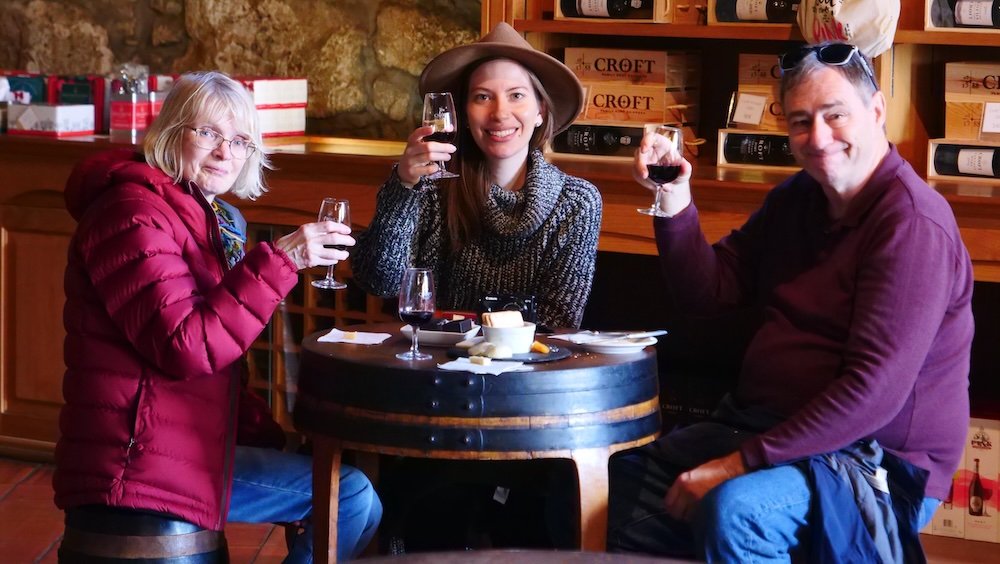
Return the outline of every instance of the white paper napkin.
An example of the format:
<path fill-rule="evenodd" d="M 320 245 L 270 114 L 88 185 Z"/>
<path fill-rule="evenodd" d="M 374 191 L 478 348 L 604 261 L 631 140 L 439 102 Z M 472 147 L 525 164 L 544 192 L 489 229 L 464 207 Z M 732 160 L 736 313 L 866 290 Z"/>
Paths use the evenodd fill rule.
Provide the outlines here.
<path fill-rule="evenodd" d="M 470 362 L 468 358 L 463 357 L 443 364 L 438 364 L 438 368 L 446 370 L 461 371 L 466 371 L 478 374 L 489 374 L 498 375 L 504 372 L 524 370 L 530 370 L 531 368 L 518 361 L 494 361 L 487 365 L 481 365 Z"/>
<path fill-rule="evenodd" d="M 392 336 L 388 333 L 376 333 L 344 331 L 334 328 L 328 333 L 318 338 L 317 342 L 322 342 L 339 343 L 337 342 L 364 345 L 380 344 Z"/>

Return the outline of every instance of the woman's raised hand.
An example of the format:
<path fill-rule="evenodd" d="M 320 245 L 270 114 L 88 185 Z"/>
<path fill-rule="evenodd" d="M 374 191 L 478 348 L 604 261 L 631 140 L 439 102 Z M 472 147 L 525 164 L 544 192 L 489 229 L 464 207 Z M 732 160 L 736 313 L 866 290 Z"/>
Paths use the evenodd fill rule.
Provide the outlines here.
<path fill-rule="evenodd" d="M 440 169 L 436 162 L 451 160 L 451 155 L 458 149 L 454 144 L 424 140 L 435 131 L 433 126 L 421 126 L 414 130 L 408 138 L 406 147 L 398 165 L 397 174 L 404 185 L 410 188 L 418 183 L 421 177 L 432 173 Z"/>
<path fill-rule="evenodd" d="M 333 221 L 322 221 L 302 225 L 294 232 L 282 237 L 275 241 L 275 246 L 286 253 L 299 270 L 316 266 L 328 266 L 347 259 L 349 255 L 348 251 L 335 248 L 328 248 L 328 246 L 347 247 L 355 245 L 355 239 L 350 235 L 351 231 L 349 226 Z"/>

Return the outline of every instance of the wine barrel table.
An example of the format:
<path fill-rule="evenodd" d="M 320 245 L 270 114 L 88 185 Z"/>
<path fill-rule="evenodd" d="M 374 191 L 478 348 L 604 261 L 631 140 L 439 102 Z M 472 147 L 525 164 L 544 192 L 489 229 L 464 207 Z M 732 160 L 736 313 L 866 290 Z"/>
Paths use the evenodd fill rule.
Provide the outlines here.
<path fill-rule="evenodd" d="M 579 537 L 582 550 L 604 551 L 606 539 L 608 479 L 608 457 L 617 451 L 649 443 L 659 435 L 661 426 L 655 347 L 624 355 L 591 354 L 561 339 L 548 342 L 574 353 L 562 360 L 529 364 L 532 370 L 491 375 L 438 369 L 436 365 L 449 361 L 446 348 L 420 347 L 435 357 L 431 360 L 411 362 L 396 359 L 394 355 L 409 348 L 409 339 L 401 335 L 399 323 L 352 326 L 352 330 L 390 333 L 392 337 L 378 346 L 318 342 L 319 332 L 304 338 L 294 419 L 296 427 L 313 440 L 315 552 L 317 561 L 335 562 L 340 463 L 343 451 L 458 460 L 506 460 L 552 458 L 572 459 L 578 473 L 580 512 Z M 378 468 L 364 468 L 372 476 Z M 366 459 L 372 465 L 376 456 Z"/>

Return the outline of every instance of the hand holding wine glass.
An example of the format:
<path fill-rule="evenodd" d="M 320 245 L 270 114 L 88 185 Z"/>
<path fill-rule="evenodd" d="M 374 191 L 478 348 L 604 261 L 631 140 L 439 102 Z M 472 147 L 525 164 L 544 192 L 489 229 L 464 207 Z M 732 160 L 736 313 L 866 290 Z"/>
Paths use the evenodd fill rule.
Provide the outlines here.
<path fill-rule="evenodd" d="M 448 92 L 442 93 L 426 93 L 424 99 L 422 124 L 426 127 L 432 127 L 434 131 L 431 135 L 424 137 L 424 141 L 454 144 L 457 137 L 458 127 L 458 118 L 452 95 Z M 430 179 L 437 179 L 456 178 L 460 176 L 446 170 L 444 161 L 438 161 L 438 170 L 426 176 Z"/>
<path fill-rule="evenodd" d="M 411 326 L 411 350 L 395 355 L 401 360 L 426 360 L 432 358 L 429 354 L 418 352 L 418 329 L 432 319 L 435 309 L 435 302 L 434 279 L 432 270 L 424 268 L 407 268 L 403 275 L 400 285 L 398 308 L 400 319 Z"/>
<path fill-rule="evenodd" d="M 323 199 L 318 216 L 318 221 L 333 221 L 347 225 L 350 225 L 350 217 L 349 204 L 347 200 L 332 198 L 328 197 Z M 329 265 L 325 278 L 312 281 L 312 286 L 322 289 L 343 289 L 347 287 L 345 283 L 335 280 L 334 275 L 334 271 L 335 265 Z M 346 250 L 345 246 L 334 246 L 340 250 Z"/>
<path fill-rule="evenodd" d="M 676 180 L 681 173 L 684 160 L 682 156 L 683 144 L 683 136 L 680 128 L 662 124 L 645 124 L 645 137 L 636 156 L 636 164 L 635 177 L 641 183 L 654 185 L 655 199 L 649 208 L 637 208 L 638 212 L 646 215 L 666 217 L 672 215 L 662 209 L 661 198 L 664 192 L 663 186 Z"/>

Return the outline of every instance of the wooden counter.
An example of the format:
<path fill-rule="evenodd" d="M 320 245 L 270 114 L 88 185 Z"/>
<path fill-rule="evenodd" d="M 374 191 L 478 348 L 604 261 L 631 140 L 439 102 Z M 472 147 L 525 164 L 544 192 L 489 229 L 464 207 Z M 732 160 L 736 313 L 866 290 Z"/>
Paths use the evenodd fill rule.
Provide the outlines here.
<path fill-rule="evenodd" d="M 61 401 L 63 272 L 69 240 L 76 225 L 63 207 L 62 188 L 74 164 L 90 153 L 115 146 L 102 137 L 65 140 L 0 137 L 0 242 L 0 453 L 32 458 L 48 457 L 57 434 L 56 421 Z M 396 142 L 299 138 L 280 142 L 272 159 L 276 169 L 267 176 L 272 190 L 255 202 L 237 202 L 250 223 L 295 226 L 314 219 L 322 196 L 350 198 L 355 228 L 366 226 L 372 217 L 377 189 L 388 175 L 404 144 Z M 605 163 L 557 157 L 552 160 L 568 173 L 590 179 L 600 188 L 604 198 L 604 213 L 599 250 L 650 255 L 656 254 L 649 218 L 636 213 L 635 208 L 649 206 L 650 194 L 632 181 L 627 163 Z M 708 239 L 715 240 L 743 222 L 784 174 L 741 170 L 724 171 L 704 163 L 697 164 L 693 190 Z M 1000 185 L 985 183 L 936 185 L 952 204 L 974 262 L 977 281 L 1000 281 Z M 339 293 L 329 311 L 350 308 L 346 294 Z M 309 314 L 308 307 L 292 306 L 293 315 Z M 387 319 L 370 313 L 355 319 L 374 321 Z M 318 327 L 305 323 L 305 335 Z"/>

